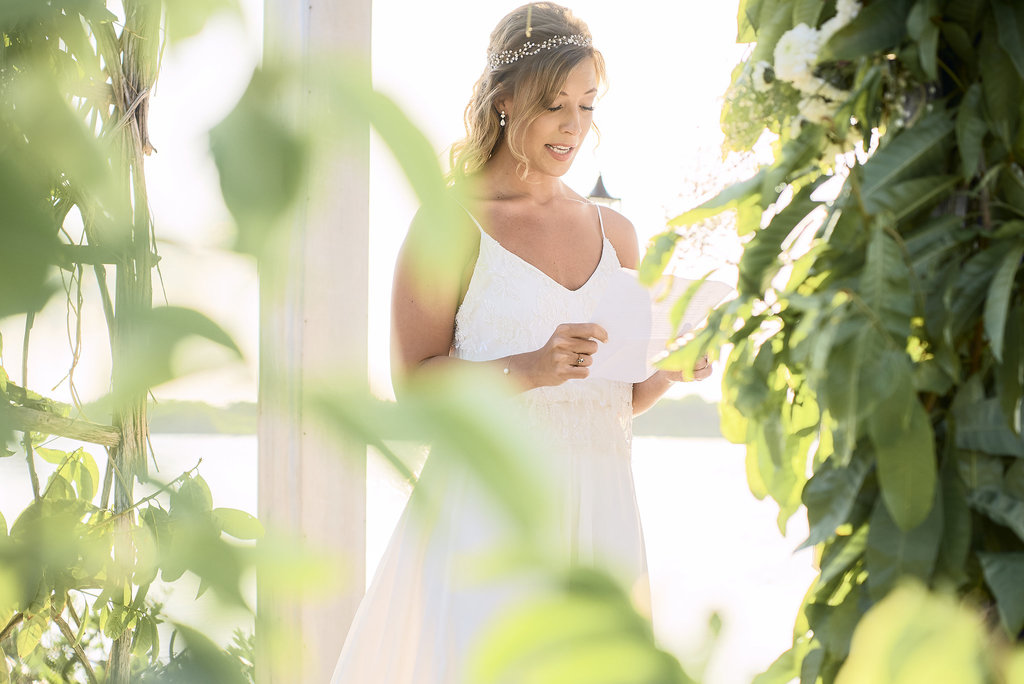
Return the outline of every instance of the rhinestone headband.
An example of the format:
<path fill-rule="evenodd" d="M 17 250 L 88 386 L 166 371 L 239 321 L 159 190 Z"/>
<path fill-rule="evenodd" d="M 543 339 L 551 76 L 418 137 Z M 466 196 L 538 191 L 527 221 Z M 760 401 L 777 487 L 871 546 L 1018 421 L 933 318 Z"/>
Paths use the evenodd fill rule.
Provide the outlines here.
<path fill-rule="evenodd" d="M 511 64 L 522 58 L 534 55 L 544 50 L 571 45 L 582 47 L 590 47 L 592 38 L 579 34 L 571 35 L 555 36 L 538 43 L 528 41 L 516 50 L 507 50 L 489 55 L 489 64 L 492 71 L 497 69 L 504 65 Z"/>

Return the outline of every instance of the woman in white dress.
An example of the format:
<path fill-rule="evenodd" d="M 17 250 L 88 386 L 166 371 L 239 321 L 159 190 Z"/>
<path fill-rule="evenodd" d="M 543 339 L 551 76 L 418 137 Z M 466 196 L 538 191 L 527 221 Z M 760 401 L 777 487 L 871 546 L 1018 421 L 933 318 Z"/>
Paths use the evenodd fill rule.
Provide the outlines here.
<path fill-rule="evenodd" d="M 593 360 L 607 340 L 606 330 L 588 321 L 611 275 L 622 267 L 637 268 L 639 249 L 633 224 L 616 212 L 591 203 L 561 182 L 592 126 L 596 96 L 604 77 L 604 63 L 585 24 L 564 8 L 549 2 L 517 8 L 499 22 L 491 37 L 487 63 L 466 112 L 467 137 L 452 152 L 452 181 L 467 198 L 464 226 L 470 247 L 456 256 L 464 269 L 425 275 L 408 245 L 434 239 L 429 223 L 417 215 L 397 264 L 393 300 L 394 372 L 400 378 L 469 362 L 490 370 L 498 381 L 513 384 L 532 430 L 542 430 L 551 446 L 543 473 L 557 503 L 550 526 L 556 547 L 567 563 L 596 566 L 614 575 L 640 599 L 648 592 L 644 549 L 630 467 L 631 418 L 653 404 L 682 374 L 659 371 L 637 384 L 588 377 Z M 416 506 L 407 506 L 356 616 L 332 679 L 335 684 L 463 684 L 467 657 L 482 630 L 522 593 L 511 583 L 466 581 L 463 562 L 501 545 L 503 527 L 481 488 L 468 478 L 446 472 L 442 499 L 427 521 L 417 519 Z M 698 380 L 712 371 L 705 358 L 692 374 Z"/>

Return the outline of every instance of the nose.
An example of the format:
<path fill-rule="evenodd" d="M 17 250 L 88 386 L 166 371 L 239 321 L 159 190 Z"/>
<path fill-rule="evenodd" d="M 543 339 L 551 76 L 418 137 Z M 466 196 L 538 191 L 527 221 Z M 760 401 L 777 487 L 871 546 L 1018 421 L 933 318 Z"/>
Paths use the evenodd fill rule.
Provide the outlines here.
<path fill-rule="evenodd" d="M 560 123 L 562 132 L 572 135 L 578 135 L 581 128 L 581 122 L 580 120 L 581 114 L 576 108 L 566 108 L 566 114 L 562 119 Z"/>

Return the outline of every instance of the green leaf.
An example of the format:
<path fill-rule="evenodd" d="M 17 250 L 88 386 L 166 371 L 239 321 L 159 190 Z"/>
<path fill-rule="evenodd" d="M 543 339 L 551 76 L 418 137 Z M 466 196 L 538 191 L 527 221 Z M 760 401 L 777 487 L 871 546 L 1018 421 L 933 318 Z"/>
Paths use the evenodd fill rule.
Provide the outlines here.
<path fill-rule="evenodd" d="M 888 187 L 880 188 L 869 197 L 864 198 L 866 208 L 872 213 L 879 213 L 886 210 L 891 211 L 895 222 L 899 222 L 933 206 L 948 195 L 950 191 L 960 180 L 959 175 L 940 175 L 907 180 Z"/>
<path fill-rule="evenodd" d="M 1024 440 L 1013 432 L 1008 425 L 998 400 L 994 397 L 978 401 L 957 401 L 954 405 L 954 415 L 956 423 L 956 444 L 959 449 L 975 450 L 994 455 L 1010 455 L 1024 458 Z"/>
<path fill-rule="evenodd" d="M 7 657 L 2 647 L 0 647 L 0 684 L 11 684 L 11 674 L 8 662 L 7 661 Z"/>
<path fill-rule="evenodd" d="M 1008 252 L 997 270 L 990 284 L 984 310 L 984 327 L 993 354 L 997 360 L 1001 362 L 1003 358 L 1003 346 L 1007 315 L 1013 293 L 1016 273 L 1024 253 L 1024 242 L 1018 244 Z"/>
<path fill-rule="evenodd" d="M 230 508 L 214 508 L 213 513 L 223 532 L 238 539 L 249 540 L 260 539 L 264 534 L 264 528 L 257 518 L 244 511 Z"/>
<path fill-rule="evenodd" d="M 909 362 L 893 367 L 896 390 L 877 405 L 868 422 L 868 431 L 874 447 L 882 498 L 895 523 L 903 530 L 912 530 L 928 517 L 934 503 L 937 479 L 934 435 L 929 417 L 920 403 L 914 390 Z"/>
<path fill-rule="evenodd" d="M 996 487 L 986 487 L 969 492 L 968 497 L 968 502 L 972 508 L 982 513 L 992 520 L 1006 527 L 1015 533 L 1019 539 L 1024 540 L 1024 502 L 1006 494 Z"/>
<path fill-rule="evenodd" d="M 1024 80 L 1024 9 L 1016 2 L 1012 3 L 1005 0 L 991 0 L 992 7 L 998 28 L 999 43 L 1009 56 L 1020 77 Z"/>
<path fill-rule="evenodd" d="M 765 228 L 756 232 L 753 238 L 744 248 L 739 267 L 739 293 L 757 295 L 763 293 L 783 265 L 779 258 L 782 245 L 794 230 L 819 204 L 810 198 L 812 194 L 827 178 L 823 176 L 811 184 L 802 188 L 789 204 L 777 214 Z"/>
<path fill-rule="evenodd" d="M 1024 584 L 1021 580 L 1024 575 L 1024 553 L 990 553 L 980 552 L 978 555 L 986 581 L 996 599 L 1000 617 L 1008 636 L 1012 639 L 1016 638 L 1024 626 Z"/>
<path fill-rule="evenodd" d="M 790 0 L 764 0 L 760 12 L 760 21 L 757 30 L 757 40 L 750 58 L 751 63 L 761 61 L 773 62 L 773 55 L 776 45 L 783 34 L 792 27 L 792 13 Z"/>
<path fill-rule="evenodd" d="M 1012 148 L 1020 116 L 1021 86 L 1021 79 L 1008 55 L 1000 46 L 997 37 L 993 35 L 996 29 L 990 25 L 985 30 L 979 49 L 980 53 L 981 83 L 991 128 L 1008 148 Z"/>
<path fill-rule="evenodd" d="M 919 0 L 912 8 L 909 14 L 907 22 L 908 32 L 911 38 L 918 43 L 918 49 L 921 66 L 927 77 L 933 81 L 938 79 L 937 58 L 939 27 L 936 20 L 941 13 L 937 0 Z"/>
<path fill-rule="evenodd" d="M 962 100 L 958 110 L 956 122 L 956 135 L 962 166 L 964 179 L 971 179 L 976 175 L 981 157 L 984 138 L 988 130 L 981 111 L 982 89 L 981 85 L 976 82 L 969 87 Z"/>
<path fill-rule="evenodd" d="M 130 396 L 144 393 L 150 388 L 168 381 L 190 371 L 202 367 L 203 360 L 198 354 L 183 356 L 178 351 L 185 340 L 195 338 L 207 340 L 228 350 L 233 356 L 241 357 L 240 349 L 224 329 L 207 316 L 193 309 L 171 306 L 164 306 L 141 312 L 126 318 L 135 329 L 136 333 L 143 342 L 129 350 L 125 359 L 123 392 Z"/>
<path fill-rule="evenodd" d="M 892 136 L 885 136 L 890 139 L 873 155 L 863 167 L 862 195 L 866 203 L 870 202 L 874 194 L 914 175 L 932 170 L 936 156 L 944 155 L 947 139 L 954 131 L 954 124 L 945 110 L 938 110 L 920 121 L 911 128 L 903 130 Z"/>
<path fill-rule="evenodd" d="M 219 124 L 210 131 L 210 148 L 219 173 L 221 191 L 226 205 L 240 228 L 236 248 L 257 256 L 263 256 L 285 213 L 296 199 L 305 180 L 310 151 L 307 141 L 284 116 L 281 103 L 288 91 L 285 73 L 260 70 L 254 74 L 246 91 L 232 112 Z"/>
<path fill-rule="evenodd" d="M 904 530 L 897 525 L 884 501 L 877 501 L 869 523 L 868 545 L 865 554 L 865 561 L 868 574 L 867 582 L 871 597 L 876 600 L 880 599 L 892 589 L 898 581 L 907 577 L 915 577 L 927 583 L 934 569 L 942 534 L 942 512 L 941 497 L 937 496 L 927 517 L 917 526 Z"/>
<path fill-rule="evenodd" d="M 38 614 L 33 616 L 23 623 L 18 632 L 16 639 L 16 647 L 19 660 L 24 660 L 34 651 L 39 644 L 47 622 L 43 615 Z"/>
<path fill-rule="evenodd" d="M 813 546 L 834 536 L 836 529 L 849 521 L 849 517 L 871 465 L 865 458 L 855 455 L 846 466 L 836 466 L 831 459 L 821 466 L 803 488 L 802 500 L 807 509 L 809 532 L 808 538 L 799 548 Z"/>
<path fill-rule="evenodd" d="M 794 0 L 792 12 L 792 24 L 795 26 L 803 23 L 811 27 L 817 27 L 821 13 L 824 7 L 824 0 Z"/>
<path fill-rule="evenodd" d="M 6 521 L 1 511 L 0 513 L 0 532 L 0 536 L 6 537 L 8 534 L 8 529 Z"/>
<path fill-rule="evenodd" d="M 961 586 L 968 581 L 966 566 L 971 543 L 972 527 L 972 516 L 967 501 L 966 489 L 963 480 L 959 477 L 954 459 L 946 458 L 940 473 L 943 505 L 943 529 L 937 566 L 937 571 L 942 573 L 957 586 Z"/>
<path fill-rule="evenodd" d="M 724 189 L 715 196 L 694 208 L 669 220 L 668 225 L 672 227 L 678 227 L 695 224 L 729 209 L 736 208 L 743 202 L 760 199 L 760 189 L 767 172 L 766 168 L 762 170 L 748 180 L 736 183 Z"/>
<path fill-rule="evenodd" d="M 660 234 L 653 238 L 644 255 L 638 271 L 638 281 L 646 287 L 651 287 L 663 274 L 674 252 L 676 244 L 681 236 L 676 231 L 672 230 Z"/>
<path fill-rule="evenodd" d="M 868 536 L 868 525 L 861 525 L 853 535 L 838 537 L 831 543 L 825 546 L 821 559 L 820 566 L 821 571 L 816 583 L 819 587 L 826 585 L 847 571 L 857 560 L 861 558 L 867 546 Z"/>
<path fill-rule="evenodd" d="M 1003 363 L 999 366 L 996 379 L 998 396 L 1002 410 L 1008 418 L 1007 423 L 1016 434 L 1021 434 L 1024 429 L 1024 382 L 1024 309 L 1018 305 L 1008 314 Z"/>
<path fill-rule="evenodd" d="M 38 447 L 35 451 L 43 459 L 48 462 L 59 466 L 69 457 L 68 453 L 63 451 L 42 447 Z"/>
<path fill-rule="evenodd" d="M 852 60 L 870 53 L 887 50 L 899 44 L 906 34 L 908 13 L 912 4 L 910 0 L 886 0 L 873 2 L 865 6 L 849 24 L 836 32 L 823 47 L 819 55 L 819 61 Z"/>
<path fill-rule="evenodd" d="M 241 9 L 237 0 L 175 0 L 171 2 L 161 3 L 166 10 L 166 28 L 168 36 L 172 44 L 191 37 L 197 34 L 216 16 L 226 12 L 230 12 L 240 19 L 241 15 Z"/>

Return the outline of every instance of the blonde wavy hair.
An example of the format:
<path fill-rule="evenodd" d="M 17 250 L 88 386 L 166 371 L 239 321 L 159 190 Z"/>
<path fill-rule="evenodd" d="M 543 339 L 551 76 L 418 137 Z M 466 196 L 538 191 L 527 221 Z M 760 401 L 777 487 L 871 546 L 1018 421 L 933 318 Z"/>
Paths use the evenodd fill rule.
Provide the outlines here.
<path fill-rule="evenodd" d="M 521 177 L 525 178 L 529 171 L 529 164 L 523 148 L 523 142 L 527 129 L 556 99 L 570 72 L 587 58 L 593 60 L 599 84 L 605 84 L 606 74 L 603 55 L 591 46 L 566 45 L 537 53 L 491 70 L 489 63 L 474 86 L 472 97 L 464 112 L 466 137 L 451 147 L 448 183 L 454 185 L 478 172 L 492 156 L 505 134 L 510 151 L 519 163 L 518 168 Z M 555 36 L 582 35 L 590 39 L 591 35 L 586 24 L 565 7 L 549 2 L 527 4 L 514 10 L 502 19 L 491 34 L 487 55 L 519 49 L 527 40 L 538 44 Z M 512 96 L 512 108 L 506 112 L 507 125 L 503 128 L 494 103 L 500 96 Z"/>

